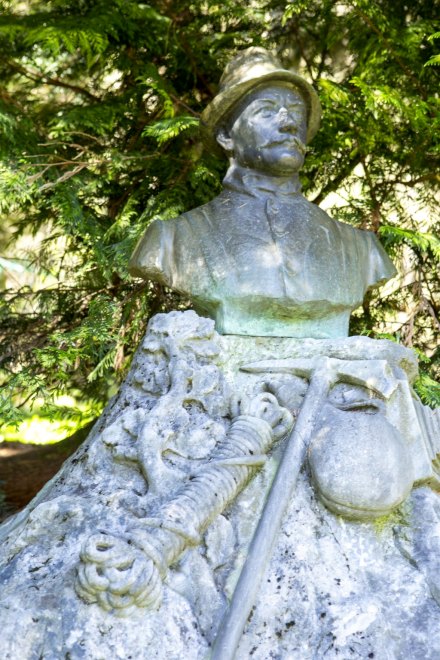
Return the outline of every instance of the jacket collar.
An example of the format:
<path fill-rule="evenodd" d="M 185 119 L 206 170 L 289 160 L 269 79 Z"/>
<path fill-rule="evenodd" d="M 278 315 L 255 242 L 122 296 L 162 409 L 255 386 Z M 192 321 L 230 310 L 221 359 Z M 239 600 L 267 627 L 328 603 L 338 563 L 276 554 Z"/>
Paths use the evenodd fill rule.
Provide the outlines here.
<path fill-rule="evenodd" d="M 224 188 L 259 198 L 266 198 L 272 196 L 284 198 L 299 194 L 301 190 L 301 185 L 297 174 L 288 177 L 274 176 L 269 176 L 261 172 L 242 167 L 233 161 L 227 172 L 223 182 Z"/>

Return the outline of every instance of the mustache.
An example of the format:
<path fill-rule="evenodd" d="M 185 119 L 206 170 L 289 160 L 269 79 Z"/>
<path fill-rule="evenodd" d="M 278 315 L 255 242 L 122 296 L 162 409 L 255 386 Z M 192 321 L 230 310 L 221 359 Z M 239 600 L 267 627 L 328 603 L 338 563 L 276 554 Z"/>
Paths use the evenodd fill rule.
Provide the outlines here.
<path fill-rule="evenodd" d="M 306 144 L 301 141 L 300 139 L 295 136 L 291 135 L 286 135 L 285 137 L 275 140 L 271 140 L 264 144 L 263 147 L 268 147 L 280 145 L 288 143 L 289 144 L 293 144 L 302 155 L 306 155 L 307 148 Z"/>

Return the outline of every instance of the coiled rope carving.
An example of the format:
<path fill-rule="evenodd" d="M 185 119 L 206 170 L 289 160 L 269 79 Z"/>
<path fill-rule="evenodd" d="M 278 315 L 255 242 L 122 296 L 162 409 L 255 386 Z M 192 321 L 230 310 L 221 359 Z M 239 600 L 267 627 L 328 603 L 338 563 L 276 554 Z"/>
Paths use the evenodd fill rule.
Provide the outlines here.
<path fill-rule="evenodd" d="M 75 588 L 79 596 L 89 603 L 97 603 L 103 608 L 125 616 L 135 607 L 156 608 L 160 606 L 162 595 L 162 581 L 166 574 L 168 567 L 175 563 L 188 547 L 198 545 L 201 541 L 201 536 L 210 524 L 239 494 L 265 462 L 265 456 L 276 440 L 284 436 L 292 426 L 293 420 L 291 413 L 280 405 L 273 394 L 263 393 L 251 399 L 236 400 L 232 406 L 235 417 L 225 438 L 217 447 L 208 462 L 188 480 L 177 495 L 161 506 L 155 516 L 144 520 L 141 527 L 129 532 L 124 539 L 105 534 L 93 534 L 82 547 Z"/>

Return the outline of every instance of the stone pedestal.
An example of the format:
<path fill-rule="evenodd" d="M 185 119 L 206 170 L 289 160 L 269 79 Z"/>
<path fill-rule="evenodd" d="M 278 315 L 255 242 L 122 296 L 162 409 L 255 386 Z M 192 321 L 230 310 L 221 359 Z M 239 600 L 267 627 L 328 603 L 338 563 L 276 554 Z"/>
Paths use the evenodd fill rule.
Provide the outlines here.
<path fill-rule="evenodd" d="M 410 387 L 418 371 L 413 353 L 390 342 L 359 337 L 337 340 L 307 340 L 217 336 L 212 322 L 189 311 L 154 317 L 127 379 L 83 445 L 25 510 L 0 527 L 0 619 L 2 626 L 0 657 L 7 659 L 183 659 L 208 658 L 221 621 L 227 609 L 274 476 L 299 415 L 308 383 L 320 364 L 332 364 L 334 377 L 308 437 L 309 449 L 263 576 L 259 577 L 258 594 L 237 650 L 236 658 L 363 658 L 435 659 L 440 656 L 440 502 L 436 492 L 439 416 L 420 405 Z"/>

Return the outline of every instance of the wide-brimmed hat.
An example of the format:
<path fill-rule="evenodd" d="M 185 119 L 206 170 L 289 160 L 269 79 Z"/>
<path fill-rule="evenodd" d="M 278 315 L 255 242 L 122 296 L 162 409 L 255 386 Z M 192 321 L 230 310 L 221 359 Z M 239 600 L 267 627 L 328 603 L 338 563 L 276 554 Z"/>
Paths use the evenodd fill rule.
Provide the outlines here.
<path fill-rule="evenodd" d="M 278 59 L 264 48 L 258 47 L 251 47 L 240 52 L 236 56 L 227 66 L 220 80 L 218 93 L 204 111 L 201 117 L 201 130 L 204 141 L 212 150 L 219 151 L 219 146 L 215 138 L 216 131 L 234 107 L 247 93 L 263 83 L 278 82 L 291 83 L 302 95 L 307 107 L 307 143 L 313 138 L 319 127 L 321 112 L 321 108 L 318 96 L 313 87 L 303 78 L 292 71 L 283 68 Z"/>

